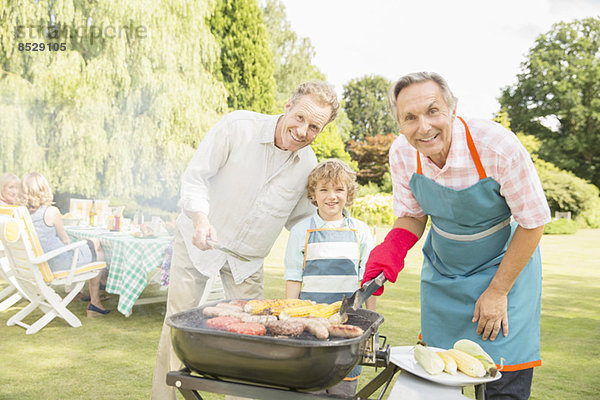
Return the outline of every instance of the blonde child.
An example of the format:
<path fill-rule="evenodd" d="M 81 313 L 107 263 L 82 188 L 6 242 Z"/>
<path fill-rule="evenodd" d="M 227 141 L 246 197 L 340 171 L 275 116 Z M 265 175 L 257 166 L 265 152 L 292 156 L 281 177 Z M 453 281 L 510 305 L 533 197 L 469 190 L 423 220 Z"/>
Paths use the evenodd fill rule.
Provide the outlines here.
<path fill-rule="evenodd" d="M 27 207 L 31 215 L 32 222 L 45 253 L 71 243 L 64 227 L 61 214 L 57 207 L 51 205 L 53 201 L 53 195 L 47 180 L 40 173 L 34 172 L 23 176 L 17 203 Z M 87 246 L 78 247 L 78 266 L 92 262 L 104 260 L 104 255 L 99 242 L 97 239 L 88 240 Z M 101 274 L 89 281 L 90 303 L 88 307 L 88 316 L 96 316 L 110 313 L 102 305 L 99 294 Z M 62 254 L 47 261 L 51 271 L 57 271 L 69 269 L 73 258 L 73 250 Z"/>
<path fill-rule="evenodd" d="M 301 221 L 291 229 L 286 251 L 285 262 L 286 297 L 308 299 L 321 303 L 332 303 L 352 294 L 359 287 L 366 261 L 374 244 L 370 229 L 366 223 L 350 217 L 345 207 L 351 204 L 358 190 L 355 173 L 344 163 L 335 159 L 328 159 L 317 165 L 309 175 L 307 185 L 308 198 L 317 208 L 317 213 Z M 361 366 L 357 366 L 341 383 L 317 393 L 336 395 L 351 396 L 355 395 Z M 367 299 L 366 308 L 375 310 L 375 297 Z"/>

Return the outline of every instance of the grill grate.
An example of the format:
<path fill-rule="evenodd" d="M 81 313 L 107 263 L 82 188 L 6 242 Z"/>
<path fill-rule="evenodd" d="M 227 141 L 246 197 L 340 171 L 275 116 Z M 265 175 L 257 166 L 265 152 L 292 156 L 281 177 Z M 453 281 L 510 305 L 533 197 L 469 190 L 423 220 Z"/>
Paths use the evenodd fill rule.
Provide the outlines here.
<path fill-rule="evenodd" d="M 176 325 L 181 329 L 204 329 L 215 330 L 206 326 L 206 321 L 211 318 L 203 316 L 201 307 L 185 314 L 185 318 L 181 318 L 176 321 Z M 358 326 L 365 331 L 370 328 L 373 323 L 370 319 L 358 314 L 348 313 L 348 320 L 346 324 Z M 291 337 L 292 338 L 300 340 L 324 342 L 320 340 L 313 335 L 307 332 L 304 332 L 300 335 Z M 283 338 L 291 338 L 287 336 L 279 336 L 271 334 L 267 328 L 267 333 L 263 336 Z M 339 340 L 341 338 L 331 338 L 326 341 Z"/>

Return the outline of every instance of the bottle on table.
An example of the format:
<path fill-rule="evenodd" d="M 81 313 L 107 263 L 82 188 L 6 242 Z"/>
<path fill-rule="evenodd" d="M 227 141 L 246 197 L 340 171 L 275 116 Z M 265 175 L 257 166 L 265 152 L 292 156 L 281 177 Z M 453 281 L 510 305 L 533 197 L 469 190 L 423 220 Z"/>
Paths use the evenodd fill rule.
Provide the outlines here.
<path fill-rule="evenodd" d="M 137 209 L 134 215 L 134 224 L 138 226 L 138 227 L 144 224 L 144 216 L 142 211 L 140 210 L 142 209 Z"/>
<path fill-rule="evenodd" d="M 95 202 L 96 201 L 92 200 L 92 204 L 89 213 L 89 225 L 91 226 L 95 226 L 96 224 L 97 210 L 96 212 Z"/>

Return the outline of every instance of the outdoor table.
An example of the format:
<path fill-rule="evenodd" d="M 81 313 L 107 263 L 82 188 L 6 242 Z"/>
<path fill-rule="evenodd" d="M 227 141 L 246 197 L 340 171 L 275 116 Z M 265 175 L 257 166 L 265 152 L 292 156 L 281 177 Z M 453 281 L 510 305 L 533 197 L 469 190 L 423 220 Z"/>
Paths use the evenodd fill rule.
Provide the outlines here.
<path fill-rule="evenodd" d="M 172 240 L 172 236 L 137 237 L 125 232 L 113 232 L 100 228 L 77 226 L 66 226 L 66 230 L 72 241 L 90 238 L 99 238 L 109 268 L 107 282 L 105 290 L 109 293 L 120 295 L 117 310 L 127 317 L 131 315 L 133 306 L 148 283 L 148 273 L 161 265 L 163 261 L 165 249 Z"/>

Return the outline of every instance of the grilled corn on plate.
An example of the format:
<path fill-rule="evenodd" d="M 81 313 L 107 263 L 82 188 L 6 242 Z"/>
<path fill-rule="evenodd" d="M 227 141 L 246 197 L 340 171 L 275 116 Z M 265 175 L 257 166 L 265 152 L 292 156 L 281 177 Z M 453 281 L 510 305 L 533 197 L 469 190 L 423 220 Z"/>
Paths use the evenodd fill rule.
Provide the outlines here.
<path fill-rule="evenodd" d="M 454 348 L 435 352 L 427 348 L 425 343 L 419 341 L 414 348 L 414 355 L 416 360 L 426 372 L 432 375 L 438 374 L 443 371 L 455 376 L 459 371 L 470 377 L 477 378 L 488 376 L 493 378 L 497 375 L 498 369 L 492 358 L 475 342 L 465 339 L 461 339 L 455 343 Z M 438 360 L 442 360 L 443 366 Z M 436 356 L 431 355 L 432 351 Z"/>

